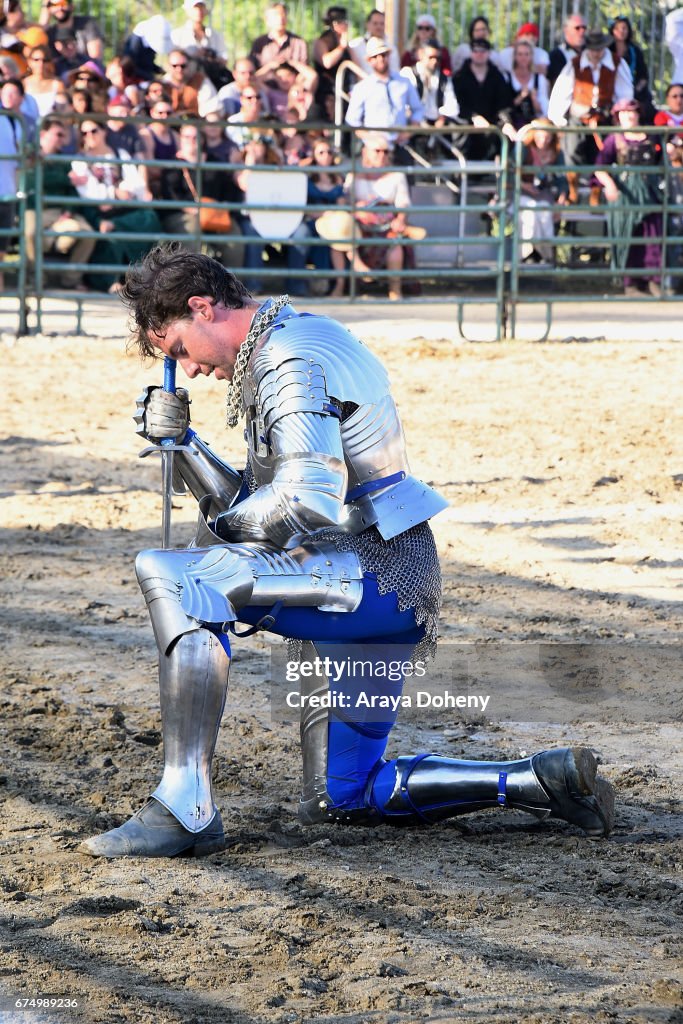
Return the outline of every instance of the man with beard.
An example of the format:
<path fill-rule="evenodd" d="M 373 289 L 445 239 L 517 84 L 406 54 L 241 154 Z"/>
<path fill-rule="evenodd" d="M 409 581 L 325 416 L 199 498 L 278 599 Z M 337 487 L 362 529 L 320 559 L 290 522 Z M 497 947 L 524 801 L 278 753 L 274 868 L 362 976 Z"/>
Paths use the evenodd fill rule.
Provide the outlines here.
<path fill-rule="evenodd" d="M 178 362 L 190 379 L 212 375 L 227 382 L 227 420 L 234 427 L 244 416 L 248 463 L 242 474 L 225 464 L 189 427 L 189 395 L 166 377 L 166 388 L 147 387 L 137 403 L 138 432 L 155 443 L 165 439 L 184 445 L 173 467 L 200 502 L 202 518 L 194 547 L 143 551 L 135 563 L 157 642 L 165 765 L 161 782 L 145 805 L 123 825 L 81 843 L 80 852 L 100 857 L 206 855 L 225 847 L 223 824 L 212 791 L 212 759 L 227 692 L 231 645 L 228 635 L 237 621 L 300 641 L 317 672 L 300 676 L 303 788 L 298 817 L 303 824 L 341 823 L 430 822 L 486 807 L 524 809 L 541 818 L 556 816 L 597 837 L 608 833 L 612 823 L 612 789 L 596 776 L 597 760 L 587 748 L 551 749 L 521 760 L 497 762 L 461 761 L 427 753 L 383 759 L 397 711 L 386 710 L 389 697 L 400 697 L 404 664 L 424 658 L 435 643 L 441 591 L 438 557 L 428 521 L 448 504 L 431 488 L 410 473 L 400 419 L 383 365 L 359 339 L 332 318 L 297 312 L 285 296 L 256 302 L 236 277 L 213 260 L 172 246 L 155 249 L 128 273 L 122 296 L 132 312 L 139 353 Z M 353 675 L 356 661 L 372 670 L 372 677 Z M 333 679 L 327 666 L 332 658 L 341 671 Z"/>

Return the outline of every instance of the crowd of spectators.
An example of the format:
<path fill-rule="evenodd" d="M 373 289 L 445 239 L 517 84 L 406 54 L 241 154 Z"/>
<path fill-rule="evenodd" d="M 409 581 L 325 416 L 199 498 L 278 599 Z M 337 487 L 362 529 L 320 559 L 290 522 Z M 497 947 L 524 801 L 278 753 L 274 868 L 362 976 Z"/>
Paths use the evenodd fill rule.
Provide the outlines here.
<path fill-rule="evenodd" d="M 136 236 L 170 234 L 194 248 L 206 246 L 230 267 L 244 268 L 249 285 L 259 289 L 264 256 L 270 254 L 246 206 L 249 181 L 273 168 L 310 168 L 306 203 L 321 210 L 304 212 L 284 251 L 292 294 L 308 292 L 307 265 L 329 272 L 328 291 L 341 296 L 348 259 L 361 275 L 386 270 L 390 298 L 401 298 L 400 270 L 415 258 L 405 240 L 409 233 L 410 186 L 403 167 L 444 155 L 454 143 L 468 161 L 494 161 L 500 156 L 500 133 L 525 146 L 520 225 L 523 259 L 551 261 L 558 208 L 579 202 L 581 183 L 592 185 L 591 201 L 606 203 L 624 241 L 619 250 L 621 265 L 652 269 L 652 277 L 626 277 L 626 288 L 661 289 L 655 244 L 631 245 L 635 238 L 661 235 L 661 216 L 627 217 L 629 202 L 655 202 L 654 185 L 644 193 L 631 178 L 608 167 L 679 159 L 683 130 L 683 85 L 671 84 L 664 109 L 655 110 L 645 59 L 627 15 L 617 14 L 606 31 L 591 29 L 578 12 L 566 17 L 558 44 L 549 52 L 541 47 L 536 23 L 521 24 L 506 48 L 494 50 L 488 20 L 479 15 L 470 22 L 467 38 L 450 51 L 432 14 L 418 15 L 405 51 L 401 56 L 387 39 L 384 13 L 370 10 L 360 35 L 353 36 L 344 6 L 328 7 L 319 36 L 310 44 L 289 29 L 286 4 L 274 2 L 265 11 L 264 31 L 231 66 L 225 37 L 213 27 L 206 0 L 184 0 L 181 25 L 174 29 L 160 14 L 139 23 L 109 63 L 98 20 L 75 11 L 74 0 L 44 0 L 37 24 L 27 23 L 20 0 L 0 0 L 0 107 L 22 115 L 20 121 L 0 115 L 0 261 L 15 217 L 17 154 L 27 140 L 43 156 L 43 191 L 52 198 L 43 215 L 42 253 L 77 264 L 116 265 L 138 258 L 149 244 Z M 339 76 L 349 97 L 341 116 L 356 132 L 358 169 L 354 175 L 335 170 L 350 154 L 335 153 L 333 142 Z M 60 280 L 70 288 L 118 289 L 119 275 L 97 269 L 87 274 L 65 267 Z M 346 232 L 349 218 L 325 216 L 352 200 L 360 206 L 352 236 L 363 244 L 323 244 L 332 224 Z M 29 171 L 26 251 L 31 266 L 36 261 L 35 173 Z M 203 204 L 233 204 L 228 225 L 211 229 Z M 640 129 L 651 124 L 682 127 L 666 146 Z M 617 123 L 624 134 L 605 137 L 595 127 Z M 602 168 L 591 177 L 569 168 L 597 163 Z M 68 234 L 88 229 L 96 239 Z M 70 207 L 74 196 L 91 202 Z M 140 161 L 158 161 L 167 166 L 147 166 Z M 484 130 L 463 133 L 463 124 Z"/>

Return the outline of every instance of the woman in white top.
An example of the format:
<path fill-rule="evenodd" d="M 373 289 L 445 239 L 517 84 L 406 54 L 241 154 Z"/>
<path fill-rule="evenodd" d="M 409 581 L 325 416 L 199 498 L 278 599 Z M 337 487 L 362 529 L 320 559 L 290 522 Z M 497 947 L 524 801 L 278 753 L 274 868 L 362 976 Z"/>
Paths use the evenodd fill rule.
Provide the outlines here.
<path fill-rule="evenodd" d="M 92 258 L 93 263 L 121 265 L 124 269 L 129 263 L 138 261 L 156 241 L 162 230 L 156 212 L 148 207 L 129 207 L 117 205 L 120 201 L 133 200 L 142 201 L 146 194 L 146 182 L 127 151 L 114 149 L 107 144 L 104 125 L 92 120 L 84 120 L 80 126 L 82 158 L 72 162 L 69 178 L 81 197 L 92 200 L 92 206 L 83 206 L 81 211 L 92 227 L 102 235 L 95 248 Z M 120 290 L 121 272 L 90 274 L 89 284 L 98 290 L 114 292 Z M 107 238 L 111 232 L 146 233 L 150 235 L 149 241 Z"/>
<path fill-rule="evenodd" d="M 548 86 L 546 76 L 533 70 L 534 48 L 528 40 L 520 40 L 514 45 L 512 68 L 508 76 L 514 97 L 511 109 L 511 121 L 517 131 L 538 117 L 547 117 L 548 103 Z"/>
<path fill-rule="evenodd" d="M 41 117 L 45 117 L 56 109 L 62 108 L 68 105 L 67 94 L 65 84 L 54 74 L 54 69 L 48 49 L 37 45 L 31 50 L 28 59 L 28 64 L 30 73 L 23 81 L 25 92 L 35 100 Z"/>

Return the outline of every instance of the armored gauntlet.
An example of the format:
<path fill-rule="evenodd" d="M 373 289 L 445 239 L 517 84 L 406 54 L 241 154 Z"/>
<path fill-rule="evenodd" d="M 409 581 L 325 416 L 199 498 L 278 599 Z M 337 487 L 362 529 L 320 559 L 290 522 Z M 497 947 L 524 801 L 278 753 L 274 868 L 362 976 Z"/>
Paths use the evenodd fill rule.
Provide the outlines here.
<path fill-rule="evenodd" d="M 136 411 L 133 417 L 137 425 L 136 432 L 154 443 L 158 443 L 163 439 L 171 438 L 178 442 L 182 441 L 190 424 L 189 403 L 189 392 L 183 388 L 177 388 L 175 393 L 164 391 L 160 386 L 147 386 L 136 400 Z"/>

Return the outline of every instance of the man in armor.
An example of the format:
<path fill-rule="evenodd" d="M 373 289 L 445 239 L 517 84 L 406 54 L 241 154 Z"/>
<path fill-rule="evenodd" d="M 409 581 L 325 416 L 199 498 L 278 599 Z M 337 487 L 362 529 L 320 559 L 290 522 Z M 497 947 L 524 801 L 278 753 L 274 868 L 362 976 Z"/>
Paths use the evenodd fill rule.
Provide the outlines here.
<path fill-rule="evenodd" d="M 176 243 L 152 251 L 129 271 L 122 295 L 132 310 L 140 353 L 174 358 L 191 379 L 204 374 L 228 381 L 227 422 L 233 427 L 246 415 L 247 466 L 241 474 L 222 462 L 189 426 L 188 392 L 148 387 L 138 401 L 138 432 L 155 443 L 169 438 L 185 447 L 175 453 L 174 470 L 200 503 L 200 527 L 190 548 L 142 551 L 135 566 L 159 649 L 159 678 L 165 763 L 161 781 L 146 804 L 122 826 L 83 842 L 81 852 L 102 857 L 204 855 L 225 847 L 223 824 L 212 793 L 211 763 L 227 690 L 231 648 L 228 635 L 236 620 L 301 642 L 307 657 L 343 651 L 349 665 L 360 655 L 378 667 L 434 648 L 440 600 L 440 574 L 429 519 L 448 504 L 410 473 L 401 425 L 382 364 L 351 332 L 327 317 L 295 312 L 285 295 L 259 304 L 230 272 L 205 255 L 185 252 Z M 612 788 L 596 775 L 596 759 L 586 747 L 545 751 L 530 758 L 500 763 L 459 761 L 430 754 L 383 759 L 395 713 L 349 715 L 332 701 L 302 701 L 303 791 L 298 815 L 303 823 L 340 822 L 433 821 L 485 807 L 507 806 L 569 821 L 594 836 L 608 834 L 612 821 Z M 302 679 L 302 698 L 360 686 L 351 677 L 331 680 L 319 675 Z M 400 694 L 401 683 L 378 671 L 371 686 Z"/>

